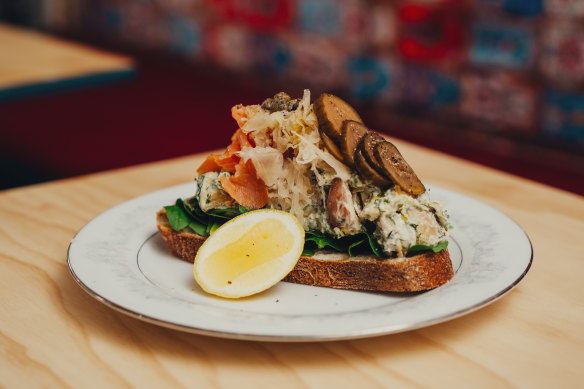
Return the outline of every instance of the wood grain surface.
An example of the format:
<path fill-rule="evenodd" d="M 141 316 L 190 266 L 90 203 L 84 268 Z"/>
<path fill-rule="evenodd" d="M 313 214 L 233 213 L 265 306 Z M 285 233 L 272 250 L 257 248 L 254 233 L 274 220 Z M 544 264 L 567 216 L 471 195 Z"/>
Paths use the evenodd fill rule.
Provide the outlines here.
<path fill-rule="evenodd" d="M 2 24 L 0 24 L 0 89 L 12 88 L 34 84 L 51 82 L 103 73 L 117 72 L 132 69 L 132 60 L 128 57 L 106 52 L 33 31 Z"/>
<path fill-rule="evenodd" d="M 578 387 L 584 382 L 584 289 L 582 285 L 584 270 L 584 198 L 401 142 L 394 141 L 425 183 L 464 193 L 497 208 L 508 215 L 525 229 L 534 247 L 534 263 L 526 278 L 512 292 L 487 307 L 454 320 L 410 332 L 358 340 L 315 343 L 268 343 L 228 340 L 183 333 L 143 322 L 112 310 L 91 297 L 78 286 L 69 273 L 66 262 L 68 244 L 76 232 L 96 215 L 121 202 L 145 193 L 192 180 L 202 159 L 200 155 L 0 192 L 0 260 L 1 264 L 0 343 L 0 386 L 10 388 L 36 387 L 107 388 L 143 387 L 250 388 L 384 388 L 392 387 L 435 388 L 486 388 L 519 387 L 523 388 Z"/>

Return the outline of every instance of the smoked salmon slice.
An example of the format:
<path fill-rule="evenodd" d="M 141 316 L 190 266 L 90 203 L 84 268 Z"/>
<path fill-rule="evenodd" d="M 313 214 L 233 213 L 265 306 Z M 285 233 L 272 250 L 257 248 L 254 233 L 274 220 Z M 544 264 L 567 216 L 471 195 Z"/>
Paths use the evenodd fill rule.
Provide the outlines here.
<path fill-rule="evenodd" d="M 220 177 L 220 181 L 223 188 L 238 204 L 248 209 L 256 209 L 261 208 L 267 204 L 268 200 L 268 190 L 263 180 L 258 177 L 254 166 L 250 159 L 245 163 L 237 153 L 245 147 L 255 147 L 254 142 L 239 128 L 233 135 L 231 139 L 232 143 L 229 145 L 224 153 L 219 155 L 209 155 L 206 159 L 199 167 L 196 171 L 200 174 L 212 171 L 223 171 L 235 173 L 233 176 L 225 177 Z"/>
<path fill-rule="evenodd" d="M 222 167 L 218 164 L 216 160 L 219 156 L 215 155 L 209 155 L 205 160 L 199 167 L 197 170 L 198 173 L 201 174 L 208 172 L 215 171 L 220 171 Z"/>
<path fill-rule="evenodd" d="M 232 115 L 233 119 L 235 119 L 237 123 L 240 128 L 248 121 L 247 112 L 244 105 L 238 104 L 240 105 L 233 106 L 231 110 Z"/>
<path fill-rule="evenodd" d="M 224 153 L 220 155 L 209 155 L 203 163 L 198 167 L 197 172 L 201 174 L 211 171 L 225 171 L 235 173 L 236 171 L 235 167 L 239 163 L 241 159 L 237 153 L 242 150 L 243 147 L 254 147 L 254 145 L 245 133 L 239 129 L 233 135 L 231 139 L 232 143 L 229 145 Z"/>
<path fill-rule="evenodd" d="M 263 180 L 257 176 L 255 168 L 252 162 L 249 160 L 246 162 L 241 161 L 236 167 L 236 171 L 234 175 L 229 177 L 220 177 L 219 180 L 224 190 L 239 204 L 245 208 L 250 209 L 258 209 L 264 207 L 268 201 L 268 189 Z"/>

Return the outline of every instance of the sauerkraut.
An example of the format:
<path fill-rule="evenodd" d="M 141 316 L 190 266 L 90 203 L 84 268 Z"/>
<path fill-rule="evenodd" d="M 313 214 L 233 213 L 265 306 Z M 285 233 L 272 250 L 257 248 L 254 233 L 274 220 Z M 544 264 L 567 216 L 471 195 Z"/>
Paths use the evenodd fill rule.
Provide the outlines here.
<path fill-rule="evenodd" d="M 314 227 L 313 221 L 307 219 L 315 209 L 324 209 L 326 198 L 325 189 L 335 176 L 347 181 L 352 176 L 349 168 L 333 156 L 323 147 L 318 128 L 318 122 L 310 101 L 310 90 L 304 90 L 303 97 L 295 110 L 270 112 L 257 106 L 246 107 L 248 117 L 241 129 L 254 139 L 255 147 L 244 147 L 238 154 L 245 161 L 251 160 L 256 170 L 257 176 L 267 184 L 269 198 L 268 207 L 287 211 L 295 215 L 306 229 Z M 325 226 L 321 226 L 322 232 L 329 232 Z"/>

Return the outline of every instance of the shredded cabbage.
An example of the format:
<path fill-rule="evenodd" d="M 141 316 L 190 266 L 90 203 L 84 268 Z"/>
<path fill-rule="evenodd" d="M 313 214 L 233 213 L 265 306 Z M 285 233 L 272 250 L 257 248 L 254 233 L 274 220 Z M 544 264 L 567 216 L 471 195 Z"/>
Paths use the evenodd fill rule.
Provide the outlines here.
<path fill-rule="evenodd" d="M 310 101 L 310 90 L 304 90 L 304 95 L 295 111 L 278 111 L 271 113 L 256 106 L 248 106 L 246 110 L 249 116 L 241 128 L 246 133 L 254 140 L 256 147 L 245 147 L 238 153 L 244 161 L 252 160 L 258 176 L 268 185 L 269 200 L 268 207 L 283 210 L 293 213 L 306 228 L 305 218 L 311 211 L 309 205 L 323 209 L 326 199 L 324 189 L 336 176 L 347 181 L 351 176 L 350 169 L 326 150 L 320 138 L 317 119 Z"/>

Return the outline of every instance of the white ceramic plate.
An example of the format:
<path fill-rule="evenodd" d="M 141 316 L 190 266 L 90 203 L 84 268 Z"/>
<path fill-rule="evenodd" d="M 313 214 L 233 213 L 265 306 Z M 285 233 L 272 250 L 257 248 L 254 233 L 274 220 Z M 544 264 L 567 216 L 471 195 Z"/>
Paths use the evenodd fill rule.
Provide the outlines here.
<path fill-rule="evenodd" d="M 192 196 L 194 184 L 185 184 L 145 195 L 121 204 L 99 215 L 80 230 L 70 244 L 68 258 L 70 272 L 81 287 L 96 299 L 111 307 L 136 318 L 163 326 L 190 332 L 228 338 L 273 341 L 317 341 L 365 337 L 400 332 L 439 323 L 473 311 L 492 302 L 512 289 L 526 274 L 532 262 L 532 248 L 527 236 L 517 224 L 495 209 L 469 197 L 435 187 L 430 190 L 432 198 L 443 200 L 451 216 L 452 229 L 449 248 L 456 274 L 449 283 L 428 292 L 412 294 L 377 293 L 331 289 L 281 282 L 265 292 L 241 300 L 227 300 L 205 294 L 197 285 L 192 274 L 192 265 L 170 255 L 156 229 L 155 214 L 164 205 L 173 204 L 176 199 Z"/>

